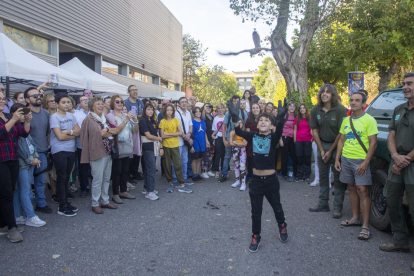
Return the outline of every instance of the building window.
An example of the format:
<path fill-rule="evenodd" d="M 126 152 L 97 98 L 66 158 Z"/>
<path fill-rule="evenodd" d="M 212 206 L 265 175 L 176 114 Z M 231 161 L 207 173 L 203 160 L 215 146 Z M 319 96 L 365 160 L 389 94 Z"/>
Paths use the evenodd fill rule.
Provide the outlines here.
<path fill-rule="evenodd" d="M 145 74 L 144 80 L 145 82 L 150 83 L 151 83 L 152 85 L 153 81 L 151 76 L 146 76 Z"/>
<path fill-rule="evenodd" d="M 246 86 L 246 90 L 250 90 L 251 86 Z"/>
<path fill-rule="evenodd" d="M 244 86 L 239 86 L 239 90 L 243 90 L 244 88 Z"/>
<path fill-rule="evenodd" d="M 30 33 L 4 25 L 3 26 L 3 33 L 14 42 L 21 47 L 28 50 L 31 50 L 46 54 L 50 54 L 50 40 L 46 39 Z"/>
<path fill-rule="evenodd" d="M 240 82 L 244 82 L 246 80 L 243 78 L 239 78 L 238 81 Z"/>
<path fill-rule="evenodd" d="M 162 87 L 168 88 L 168 80 L 162 79 L 160 81 L 161 84 L 159 85 Z"/>
<path fill-rule="evenodd" d="M 168 88 L 171 90 L 175 90 L 175 83 L 169 82 L 168 84 Z"/>
<path fill-rule="evenodd" d="M 132 78 L 136 80 L 143 81 L 143 79 L 144 75 L 138 72 L 132 71 L 130 71 L 129 77 Z"/>
<path fill-rule="evenodd" d="M 115 64 L 105 61 L 102 61 L 102 70 L 110 72 L 115 74 L 119 74 L 119 66 Z"/>
<path fill-rule="evenodd" d="M 252 78 L 246 78 L 246 82 L 251 82 L 252 80 Z"/>

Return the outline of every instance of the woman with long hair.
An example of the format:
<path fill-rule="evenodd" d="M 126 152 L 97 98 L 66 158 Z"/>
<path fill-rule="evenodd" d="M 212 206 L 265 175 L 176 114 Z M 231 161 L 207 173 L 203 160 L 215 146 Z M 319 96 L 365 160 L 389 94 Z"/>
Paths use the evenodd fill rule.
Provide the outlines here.
<path fill-rule="evenodd" d="M 139 127 L 141 139 L 142 152 L 142 156 L 144 157 L 145 166 L 144 179 L 144 189 L 148 193 L 146 193 L 145 197 L 151 200 L 156 200 L 160 198 L 157 195 L 158 192 L 155 189 L 156 156 L 163 156 L 163 148 L 160 144 L 162 140 L 158 133 L 155 109 L 151 102 L 148 102 L 144 107 L 142 111 L 142 116 L 139 122 Z"/>
<path fill-rule="evenodd" d="M 250 90 L 245 90 L 243 95 L 242 98 L 243 99 L 246 101 L 246 106 L 245 110 L 248 114 L 251 110 L 252 100 L 250 96 Z"/>
<path fill-rule="evenodd" d="M 301 103 L 299 107 L 299 113 L 294 122 L 294 135 L 295 147 L 297 162 L 297 173 L 296 178 L 300 181 L 304 180 L 308 184 L 310 184 L 311 165 L 312 143 L 312 138 L 311 129 L 309 125 L 310 119 L 310 112 L 308 107 L 305 103 Z"/>
<path fill-rule="evenodd" d="M 222 137 L 223 137 L 223 132 L 222 132 L 225 109 L 226 108 L 224 103 L 219 103 L 216 110 L 218 113 L 215 117 L 213 121 L 212 129 L 213 131 L 212 136 L 213 142 L 215 149 L 215 154 L 214 161 L 212 169 L 213 172 L 216 172 L 215 178 L 219 178 L 220 176 L 220 172 L 219 168 L 221 163 L 221 169 L 223 166 L 223 164 L 225 152 L 225 148 Z"/>
<path fill-rule="evenodd" d="M 208 147 L 202 161 L 202 170 L 201 177 L 206 179 L 210 177 L 211 176 L 215 176 L 215 175 L 211 170 L 213 163 L 214 150 L 213 143 L 212 135 L 213 131 L 212 129 L 214 117 L 212 114 L 213 107 L 214 106 L 209 103 L 205 103 L 202 109 L 201 108 L 202 113 L 202 117 L 205 122 L 207 128 L 206 132 L 208 141 L 211 145 L 209 149 Z"/>
<path fill-rule="evenodd" d="M 260 107 L 258 103 L 253 103 L 251 107 L 251 111 L 248 116 L 248 118 L 246 121 L 245 127 L 246 131 L 250 131 L 257 132 L 258 134 L 259 131 L 257 127 L 258 117 L 261 112 L 260 111 Z M 246 147 L 247 157 L 247 170 L 249 179 L 252 179 L 251 178 L 253 174 L 253 160 L 252 143 L 248 143 Z"/>
<path fill-rule="evenodd" d="M 288 111 L 284 118 L 285 122 L 282 135 L 280 139 L 280 145 L 282 152 L 282 174 L 285 180 L 291 182 L 291 178 L 288 175 L 288 171 L 287 169 L 288 165 L 288 161 L 289 153 L 292 159 L 293 171 L 294 176 L 296 176 L 297 172 L 296 157 L 294 139 L 294 122 L 295 118 L 296 104 L 292 101 L 288 103 Z M 299 179 L 295 178 L 295 182 L 299 182 Z"/>
<path fill-rule="evenodd" d="M 207 128 L 204 120 L 202 120 L 201 115 L 202 113 L 200 107 L 194 107 L 192 111 L 194 118 L 192 121 L 193 125 L 193 144 L 191 150 L 192 163 L 191 165 L 193 174 L 192 179 L 195 182 L 201 182 L 203 178 L 199 174 L 201 167 L 201 162 L 206 150 L 210 146 L 209 142 L 207 138 L 206 130 Z"/>
<path fill-rule="evenodd" d="M 49 94 L 45 94 L 43 99 L 42 108 L 48 111 L 49 111 L 50 116 L 54 114 L 57 110 L 57 106 L 55 100 L 55 95 L 52 93 L 47 93 Z"/>
<path fill-rule="evenodd" d="M 235 134 L 235 130 L 230 132 L 230 137 L 229 142 L 233 149 L 233 157 L 235 173 L 236 180 L 231 186 L 234 188 L 240 186 L 240 191 L 244 191 L 246 188 L 246 151 L 247 141 L 243 138 Z M 239 127 L 243 130 L 245 129 L 243 119 L 239 123 Z"/>
<path fill-rule="evenodd" d="M 269 114 L 273 116 L 273 114 L 274 104 L 270 102 L 268 102 L 265 106 L 264 112 Z"/>

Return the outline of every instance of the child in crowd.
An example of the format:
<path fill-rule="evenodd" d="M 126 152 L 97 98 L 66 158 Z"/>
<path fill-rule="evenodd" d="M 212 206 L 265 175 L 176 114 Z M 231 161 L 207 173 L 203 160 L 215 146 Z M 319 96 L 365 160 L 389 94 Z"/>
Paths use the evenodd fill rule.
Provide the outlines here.
<path fill-rule="evenodd" d="M 223 166 L 223 164 L 225 152 L 225 148 L 222 137 L 223 137 L 223 132 L 222 134 L 224 116 L 225 110 L 226 108 L 224 103 L 218 103 L 216 111 L 217 111 L 217 115 L 215 117 L 213 121 L 212 130 L 213 130 L 212 137 L 214 139 L 215 155 L 212 171 L 215 172 L 215 178 L 219 178 L 220 176 L 220 172 L 219 167 L 224 167 Z M 220 165 L 221 162 L 221 166 Z"/>
<path fill-rule="evenodd" d="M 194 118 L 192 122 L 193 124 L 193 145 L 190 151 L 192 155 L 192 163 L 191 165 L 193 174 L 192 178 L 194 182 L 198 182 L 198 183 L 202 182 L 203 178 L 199 174 L 201 166 L 201 161 L 204 156 L 206 148 L 210 147 L 209 141 L 208 141 L 206 132 L 207 128 L 204 120 L 201 120 L 202 113 L 200 107 L 194 107 L 192 113 L 193 111 Z"/>
<path fill-rule="evenodd" d="M 306 184 L 310 184 L 311 165 L 312 145 L 312 138 L 311 129 L 309 125 L 310 119 L 310 113 L 309 109 L 305 103 L 301 103 L 299 107 L 299 115 L 295 118 L 294 123 L 294 133 L 295 149 L 297 160 L 297 173 L 296 178 L 300 181 L 305 180 Z"/>
<path fill-rule="evenodd" d="M 174 163 L 174 168 L 177 179 L 179 186 L 178 191 L 181 192 L 190 193 L 193 191 L 184 186 L 184 179 L 180 152 L 179 145 L 179 136 L 182 136 L 183 133 L 180 125 L 180 121 L 175 117 L 175 110 L 173 105 L 169 103 L 170 104 L 165 105 L 163 112 L 163 118 L 160 122 L 159 127 L 160 131 L 160 135 L 163 140 L 162 142 L 164 153 L 162 160 L 164 165 L 165 175 L 169 184 L 167 190 L 168 194 L 173 192 L 173 186 L 172 163 Z"/>
<path fill-rule="evenodd" d="M 260 238 L 261 228 L 261 218 L 263 206 L 263 197 L 265 197 L 273 208 L 279 229 L 279 237 L 282 242 L 287 242 L 288 237 L 284 214 L 280 199 L 280 185 L 276 174 L 275 165 L 275 149 L 283 130 L 283 126 L 285 122 L 283 118 L 286 113 L 286 99 L 284 107 L 279 100 L 279 110 L 277 120 L 276 132 L 272 132 L 273 115 L 265 113 L 260 114 L 258 118 L 258 125 L 259 133 L 243 131 L 240 127 L 239 110 L 238 106 L 229 105 L 229 110 L 233 121 L 235 125 L 235 134 L 242 137 L 253 145 L 253 176 L 249 185 L 249 192 L 251 204 L 252 220 L 252 230 L 253 234 L 251 243 L 249 249 L 250 252 L 257 252 L 259 248 L 261 237 Z"/>
<path fill-rule="evenodd" d="M 214 117 L 212 114 L 213 105 L 209 104 L 211 103 L 205 103 L 202 109 L 202 117 L 205 122 L 207 128 L 206 132 L 207 138 L 210 144 L 210 148 L 207 148 L 204 156 L 202 160 L 202 168 L 201 166 L 202 172 L 201 177 L 206 179 L 210 177 L 211 176 L 215 176 L 215 175 L 211 170 L 213 164 L 214 150 L 212 134 L 213 132 L 212 128 L 213 124 Z"/>
<path fill-rule="evenodd" d="M 16 219 L 16 224 L 23 224 L 34 227 L 40 227 L 46 225 L 46 222 L 40 219 L 34 212 L 33 206 L 31 202 L 32 198 L 31 190 L 31 179 L 33 175 L 34 169 L 40 167 L 40 161 L 36 146 L 30 134 L 27 138 L 19 137 L 18 143 L 19 163 L 19 177 L 16 185 L 13 202 L 14 208 L 14 212 Z M 11 114 L 26 106 L 20 103 L 15 103 L 10 109 Z M 22 125 L 24 122 L 26 117 L 22 116 L 20 122 Z M 19 210 L 22 209 L 22 214 Z"/>
<path fill-rule="evenodd" d="M 244 191 L 246 188 L 246 151 L 247 141 L 241 137 L 235 134 L 235 129 L 230 134 L 230 138 L 229 140 L 230 144 L 233 148 L 233 157 L 235 172 L 236 181 L 231 185 L 234 188 L 241 186 L 239 191 Z M 244 130 L 244 124 L 242 120 L 239 125 L 239 127 Z"/>

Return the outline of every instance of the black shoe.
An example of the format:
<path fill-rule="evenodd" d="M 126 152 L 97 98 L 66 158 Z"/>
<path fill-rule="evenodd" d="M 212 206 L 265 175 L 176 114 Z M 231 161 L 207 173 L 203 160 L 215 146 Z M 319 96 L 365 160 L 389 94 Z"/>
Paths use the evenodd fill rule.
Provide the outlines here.
<path fill-rule="evenodd" d="M 144 180 L 144 176 L 140 173 L 138 173 L 136 179 L 139 180 Z"/>
<path fill-rule="evenodd" d="M 56 204 L 60 203 L 59 202 L 58 196 L 55 194 L 53 194 L 52 197 L 52 202 Z"/>
<path fill-rule="evenodd" d="M 67 199 L 74 199 L 74 195 L 72 193 L 68 192 L 67 195 Z"/>
<path fill-rule="evenodd" d="M 279 225 L 279 236 L 280 240 L 284 243 L 287 242 L 288 238 L 287 229 L 287 224 L 285 223 L 281 224 L 283 225 Z"/>
<path fill-rule="evenodd" d="M 45 214 L 49 214 L 53 212 L 53 211 L 50 207 L 46 206 L 44 207 L 40 207 L 36 205 L 35 211 L 37 211 Z"/>
<path fill-rule="evenodd" d="M 193 176 L 192 178 L 193 182 L 197 183 L 201 183 L 203 180 L 200 176 L 196 176 L 196 177 Z"/>
<path fill-rule="evenodd" d="M 250 252 L 254 253 L 258 251 L 260 245 L 260 241 L 261 237 L 256 235 L 253 235 L 252 238 L 251 245 L 250 243 L 249 250 Z"/>
<path fill-rule="evenodd" d="M 227 181 L 227 176 L 222 175 L 220 179 L 219 178 L 218 183 L 222 183 L 226 181 Z"/>
<path fill-rule="evenodd" d="M 58 207 L 58 212 L 56 212 L 60 215 L 67 216 L 67 217 L 71 217 L 76 215 L 76 213 L 66 205 L 62 208 Z"/>
<path fill-rule="evenodd" d="M 317 205 L 314 207 L 309 208 L 309 211 L 312 212 L 328 212 L 330 211 L 329 206 L 322 206 L 318 204 L 319 205 Z"/>
<path fill-rule="evenodd" d="M 86 190 L 82 190 L 80 194 L 80 198 L 84 198 L 88 196 L 89 192 Z"/>
<path fill-rule="evenodd" d="M 77 212 L 78 210 L 78 208 L 73 206 L 69 203 L 67 203 L 66 207 L 67 205 L 67 209 L 68 208 L 74 212 Z"/>

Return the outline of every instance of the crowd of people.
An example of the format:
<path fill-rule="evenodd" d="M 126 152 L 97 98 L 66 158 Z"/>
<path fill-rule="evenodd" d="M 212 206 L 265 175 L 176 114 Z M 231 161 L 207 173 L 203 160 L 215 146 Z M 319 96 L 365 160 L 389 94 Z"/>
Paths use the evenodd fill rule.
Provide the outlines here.
<path fill-rule="evenodd" d="M 12 242 L 23 241 L 20 224 L 37 227 L 47 224 L 34 213 L 50 214 L 53 210 L 46 204 L 45 183 L 52 190 L 52 201 L 58 204 L 58 214 L 69 217 L 77 215 L 78 209 L 70 201 L 79 188 L 81 198 L 91 196 L 91 209 L 97 214 L 102 214 L 104 209 L 114 209 L 126 199 L 136 199 L 129 191 L 136 188 L 137 180 L 144 180 L 142 192 L 149 201 L 159 199 L 155 181 L 157 159 L 161 159 L 161 173 L 168 183 L 167 192 L 192 193 L 191 185 L 214 176 L 220 184 L 229 180 L 229 171 L 234 170 L 235 182 L 230 185 L 244 192 L 248 186 L 252 209 L 252 240 L 249 250 L 256 253 L 260 244 L 261 220 L 263 197 L 267 199 L 274 210 L 282 243 L 288 240 L 287 228 L 281 203 L 277 173 L 279 157 L 281 161 L 281 177 L 290 182 L 304 182 L 313 186 L 320 186 L 319 201 L 309 212 L 329 212 L 329 188 L 334 187 L 333 218 L 341 218 L 346 184 L 349 191 L 353 217 L 341 222 L 342 226 L 362 226 L 357 239 L 366 240 L 370 238 L 369 222 L 370 204 L 368 186 L 372 184 L 369 164 L 376 148 L 378 130 L 376 120 L 365 112 L 368 93 L 362 89 L 351 96 L 349 112 L 341 103 L 335 86 L 327 83 L 321 87 L 317 96 L 318 103 L 310 110 L 306 103 L 285 102 L 277 107 L 257 97 L 254 87 L 244 92 L 242 97 L 235 95 L 225 104 L 198 103 L 196 97 L 180 98 L 176 104 L 164 101 L 160 109 L 157 103 L 138 99 L 138 88 L 133 85 L 128 87 L 128 99 L 118 96 L 94 97 L 92 90 L 85 90 L 77 103 L 66 93 L 43 93 L 44 84 L 15 94 L 12 100 L 6 98 L 4 88 L 0 85 L 0 173 L 3 177 L 0 192 L 0 232 L 7 235 Z M 410 103 L 400 121 L 394 116 L 390 126 L 390 137 L 394 137 L 390 150 L 394 163 L 391 172 L 393 182 L 412 184 L 412 170 L 408 173 L 406 167 L 410 167 L 412 148 L 401 150 L 397 129 L 408 125 L 409 112 L 413 99 L 403 90 Z M 406 250 L 405 237 L 400 232 L 394 246 Z M 405 89 L 411 93 L 413 74 L 405 76 Z M 311 155 L 315 154 L 315 180 L 311 183 Z M 112 197 L 108 192 L 112 180 Z M 231 158 L 234 168 L 230 170 Z M 35 208 L 31 205 L 34 197 Z M 396 194 L 405 188 L 399 188 Z"/>

